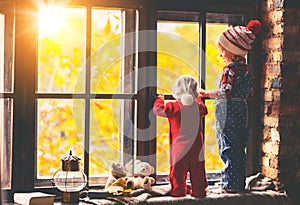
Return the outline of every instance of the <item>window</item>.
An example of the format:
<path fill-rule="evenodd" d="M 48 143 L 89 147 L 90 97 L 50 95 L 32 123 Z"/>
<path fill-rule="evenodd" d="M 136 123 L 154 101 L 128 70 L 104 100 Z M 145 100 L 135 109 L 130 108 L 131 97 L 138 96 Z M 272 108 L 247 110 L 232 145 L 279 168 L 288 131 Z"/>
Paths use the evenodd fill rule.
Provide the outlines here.
<path fill-rule="evenodd" d="M 137 32 L 138 13 L 136 9 L 124 9 L 104 7 L 87 7 L 71 6 L 65 7 L 45 6 L 41 5 L 39 9 L 38 42 L 38 62 L 36 90 L 37 122 L 36 126 L 37 140 L 36 186 L 51 185 L 49 180 L 61 166 L 59 158 L 64 157 L 71 149 L 73 154 L 82 157 L 81 162 L 83 168 L 89 179 L 89 185 L 95 185 L 106 182 L 101 180 L 101 176 L 107 177 L 109 173 L 109 167 L 112 162 L 127 160 L 132 157 L 132 142 L 125 142 L 128 137 L 134 137 L 134 121 L 126 116 L 131 116 L 134 111 L 136 88 L 134 79 L 136 62 L 132 61 L 137 53 L 134 46 Z M 130 146 L 129 150 L 124 151 L 124 146 Z M 127 152 L 128 156 L 123 157 Z"/>
<path fill-rule="evenodd" d="M 185 74 L 192 75 L 195 79 L 199 79 L 199 48 L 198 50 L 199 42 L 199 22 L 170 21 L 162 20 L 158 22 L 157 29 L 158 30 L 157 37 L 158 41 L 157 76 L 158 81 L 157 85 L 159 93 L 163 93 L 171 96 L 171 87 L 178 76 Z M 157 160 L 162 163 L 157 164 L 157 172 L 159 173 L 168 174 L 169 170 L 169 127 L 167 119 L 157 118 Z"/>
<path fill-rule="evenodd" d="M 227 29 L 229 25 L 241 23 L 243 16 L 239 15 L 219 14 L 207 13 L 179 12 L 161 11 L 159 14 L 159 20 L 157 24 L 158 36 L 157 80 L 158 92 L 166 95 L 171 101 L 171 87 L 176 78 L 180 75 L 184 74 L 188 74 L 198 79 L 202 88 L 211 89 L 216 89 L 223 66 L 223 60 L 220 56 L 215 42 L 219 34 Z M 206 167 L 207 173 L 214 173 L 220 171 L 223 167 L 223 163 L 218 154 L 217 143 L 215 135 L 214 101 L 206 98 L 205 102 L 208 108 L 209 112 L 204 121 L 205 153 Z M 169 170 L 169 165 L 168 160 L 161 160 L 169 158 L 169 140 L 168 135 L 169 129 L 167 119 L 157 118 L 157 159 L 161 162 L 157 166 L 157 172 L 167 174 Z"/>

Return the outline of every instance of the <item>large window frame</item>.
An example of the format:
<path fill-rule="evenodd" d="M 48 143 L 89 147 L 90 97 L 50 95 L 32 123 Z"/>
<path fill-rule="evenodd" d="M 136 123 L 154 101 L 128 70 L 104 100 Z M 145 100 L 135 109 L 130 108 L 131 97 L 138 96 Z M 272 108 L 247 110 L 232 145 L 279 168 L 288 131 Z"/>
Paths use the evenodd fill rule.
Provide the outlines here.
<path fill-rule="evenodd" d="M 35 180 L 36 167 L 35 163 L 36 153 L 36 99 L 49 97 L 56 98 L 62 97 L 69 99 L 74 98 L 74 94 L 63 94 L 63 95 L 35 93 L 36 87 L 35 82 L 37 63 L 37 29 L 38 21 L 36 16 L 38 9 L 35 1 L 26 0 L 22 1 L 14 1 L 15 10 L 15 15 L 10 17 L 11 22 L 15 22 L 15 41 L 11 45 L 15 45 L 14 54 L 14 91 L 11 93 L 3 93 L 2 96 L 14 99 L 13 115 L 12 170 L 11 188 L 7 190 L 7 198 L 11 200 L 13 192 L 20 191 L 43 190 L 53 190 L 55 187 L 36 187 Z M 152 52 L 153 48 L 153 41 L 156 46 L 156 36 L 151 32 L 138 38 L 138 43 L 139 51 L 142 47 L 144 52 L 139 52 L 138 55 L 126 57 L 124 62 L 128 68 L 134 68 L 143 72 L 138 72 L 136 93 L 130 94 L 98 94 L 92 96 L 96 99 L 129 99 L 135 102 L 124 105 L 124 110 L 136 121 L 137 129 L 132 131 L 132 133 L 136 132 L 136 139 L 123 137 L 124 146 L 121 148 L 124 153 L 137 158 L 141 157 L 156 167 L 156 161 L 155 155 L 156 149 L 156 128 L 155 120 L 149 116 L 157 91 L 155 85 L 148 82 L 156 82 L 157 74 L 155 69 L 149 69 L 145 72 L 142 71 L 144 67 L 155 67 L 157 58 L 156 53 Z M 149 30 L 156 30 L 157 19 L 190 20 L 196 12 L 198 17 L 197 21 L 201 22 L 200 37 L 200 47 L 205 51 L 205 23 L 210 21 L 206 16 L 206 12 L 207 8 L 202 5 L 184 7 L 180 4 L 174 4 L 169 6 L 165 1 L 158 5 L 146 0 L 139 1 L 133 0 L 126 1 L 118 0 L 110 1 L 107 0 L 103 1 L 72 1 L 71 6 L 114 8 L 135 9 L 139 12 L 138 31 Z M 225 11 L 234 13 L 237 11 L 242 13 L 246 16 L 251 13 L 243 3 L 240 7 L 245 9 L 239 10 L 235 8 L 231 9 L 221 4 L 215 11 L 220 12 Z M 88 148 L 83 158 L 85 162 L 84 169 L 88 176 Z M 205 68 L 205 63 L 204 56 L 200 56 L 201 68 Z M 205 70 L 200 69 L 201 78 L 205 80 Z M 171 11 L 176 12 L 176 15 L 170 15 L 170 12 L 165 13 L 162 11 Z M 83 99 L 91 99 L 90 95 L 86 95 Z M 180 16 L 180 9 L 185 11 Z M 137 65 L 132 66 L 132 61 L 137 63 Z M 125 157 L 122 162 L 130 160 Z M 211 9 L 217 5 L 210 5 Z M 206 85 L 201 83 L 203 89 Z M 144 140 L 147 135 L 149 140 Z M 85 134 L 88 136 L 88 130 Z M 161 11 L 158 15 L 157 11 Z M 86 137 L 86 141 L 90 140 Z"/>

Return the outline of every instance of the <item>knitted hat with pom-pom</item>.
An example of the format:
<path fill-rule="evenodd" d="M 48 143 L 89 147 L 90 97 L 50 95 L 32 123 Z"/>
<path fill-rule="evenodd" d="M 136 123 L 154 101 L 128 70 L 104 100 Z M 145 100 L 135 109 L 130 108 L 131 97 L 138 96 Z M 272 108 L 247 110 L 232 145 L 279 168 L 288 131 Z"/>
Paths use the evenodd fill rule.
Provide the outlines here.
<path fill-rule="evenodd" d="M 176 99 L 180 99 L 181 103 L 184 105 L 189 106 L 193 104 L 197 95 L 197 91 L 198 83 L 192 76 L 186 75 L 182 75 L 177 78 L 172 87 L 172 96 Z"/>
<path fill-rule="evenodd" d="M 261 27 L 261 23 L 257 20 L 251 20 L 247 25 L 246 27 L 242 26 L 239 26 L 231 27 L 220 35 L 218 39 L 218 43 L 225 49 L 236 55 L 244 57 L 252 47 L 251 46 L 255 39 L 257 34 L 260 32 Z"/>

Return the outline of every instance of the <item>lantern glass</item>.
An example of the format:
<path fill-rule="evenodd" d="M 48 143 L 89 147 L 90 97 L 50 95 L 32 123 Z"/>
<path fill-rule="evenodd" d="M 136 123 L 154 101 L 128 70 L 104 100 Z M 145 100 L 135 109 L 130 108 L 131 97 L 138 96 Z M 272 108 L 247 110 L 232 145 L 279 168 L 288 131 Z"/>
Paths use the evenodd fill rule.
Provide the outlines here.
<path fill-rule="evenodd" d="M 85 188 L 87 182 L 87 178 L 85 174 L 82 170 L 74 171 L 68 171 L 58 170 L 55 174 L 53 178 L 55 185 L 60 191 L 65 192 L 78 192 Z"/>

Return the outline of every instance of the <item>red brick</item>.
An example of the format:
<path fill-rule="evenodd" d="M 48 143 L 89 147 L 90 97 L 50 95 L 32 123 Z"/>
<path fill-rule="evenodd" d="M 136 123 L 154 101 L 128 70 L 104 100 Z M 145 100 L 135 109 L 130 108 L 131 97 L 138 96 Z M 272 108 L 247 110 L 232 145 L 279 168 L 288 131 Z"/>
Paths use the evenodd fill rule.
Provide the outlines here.
<path fill-rule="evenodd" d="M 277 116 L 279 116 L 280 115 L 281 105 L 274 103 L 272 106 L 272 112 L 271 110 L 272 115 Z"/>
<path fill-rule="evenodd" d="M 278 24 L 274 24 L 274 26 L 272 30 L 273 35 L 278 36 L 278 34 L 283 34 L 283 33 L 285 29 L 284 24 L 282 23 L 276 23 Z"/>
<path fill-rule="evenodd" d="M 263 153 L 265 153 L 269 155 L 273 155 L 277 156 L 279 153 L 279 144 L 274 142 L 264 142 L 262 145 L 262 149 Z"/>
<path fill-rule="evenodd" d="M 265 115 L 270 116 L 272 113 L 272 104 L 267 102 L 266 104 L 265 102 L 264 109 L 264 114 L 267 114 Z"/>
<path fill-rule="evenodd" d="M 270 167 L 270 160 L 268 156 L 263 156 L 261 160 L 261 162 L 262 166 L 269 167 Z"/>
<path fill-rule="evenodd" d="M 274 63 L 281 62 L 283 59 L 283 53 L 280 51 L 271 51 L 273 52 L 268 52 L 267 55 L 267 60 L 266 58 L 267 63 Z"/>
<path fill-rule="evenodd" d="M 265 74 L 262 78 L 261 85 L 264 89 L 265 88 L 269 89 L 271 86 L 271 81 L 270 81 L 268 76 L 266 75 Z M 267 91 L 269 90 L 265 90 L 265 92 Z M 268 101 L 270 100 L 265 100 Z"/>
<path fill-rule="evenodd" d="M 272 0 L 268 0 L 266 1 L 262 1 L 262 10 L 265 12 L 269 12 L 274 10 L 274 5 Z"/>
<path fill-rule="evenodd" d="M 281 68 L 280 64 L 274 63 L 266 63 L 264 66 L 265 72 L 266 70 L 266 75 L 277 75 L 281 74 Z"/>
<path fill-rule="evenodd" d="M 272 142 L 278 142 L 276 143 L 280 142 L 280 134 L 278 130 L 276 129 L 278 128 L 271 128 L 271 136 Z"/>
<path fill-rule="evenodd" d="M 268 22 L 271 22 L 275 24 L 276 23 L 282 23 L 283 21 L 283 17 L 284 11 L 280 9 L 279 10 L 275 10 L 270 12 L 266 15 L 268 20 L 270 21 Z"/>
<path fill-rule="evenodd" d="M 272 102 L 273 100 L 273 94 L 271 90 L 265 90 L 264 95 L 264 100 L 267 102 Z"/>
<path fill-rule="evenodd" d="M 277 127 L 279 123 L 278 124 L 279 120 L 277 115 L 277 117 L 271 116 L 264 116 L 263 122 L 264 124 L 264 126 Z"/>
<path fill-rule="evenodd" d="M 266 141 L 271 141 L 271 136 L 270 127 L 265 126 L 263 130 L 263 140 Z"/>
<path fill-rule="evenodd" d="M 275 51 L 282 50 L 283 44 L 283 38 L 281 37 L 274 37 L 266 39 L 263 42 L 263 48 L 267 51 Z"/>
<path fill-rule="evenodd" d="M 269 163 L 270 161 L 270 168 L 273 168 L 278 169 L 279 168 L 278 163 L 279 165 L 278 156 L 271 156 L 270 159 Z"/>
<path fill-rule="evenodd" d="M 273 90 L 272 95 L 273 93 L 273 101 L 276 102 L 280 102 L 281 100 L 281 91 L 279 90 Z"/>
<path fill-rule="evenodd" d="M 280 115 L 280 105 L 277 103 L 267 102 L 266 104 L 265 102 L 264 108 L 264 112 L 266 115 L 267 116 L 275 117 Z"/>
<path fill-rule="evenodd" d="M 276 169 L 268 167 L 262 166 L 262 174 L 263 174 L 267 177 L 274 180 L 278 180 L 278 173 L 279 173 L 278 169 Z"/>

